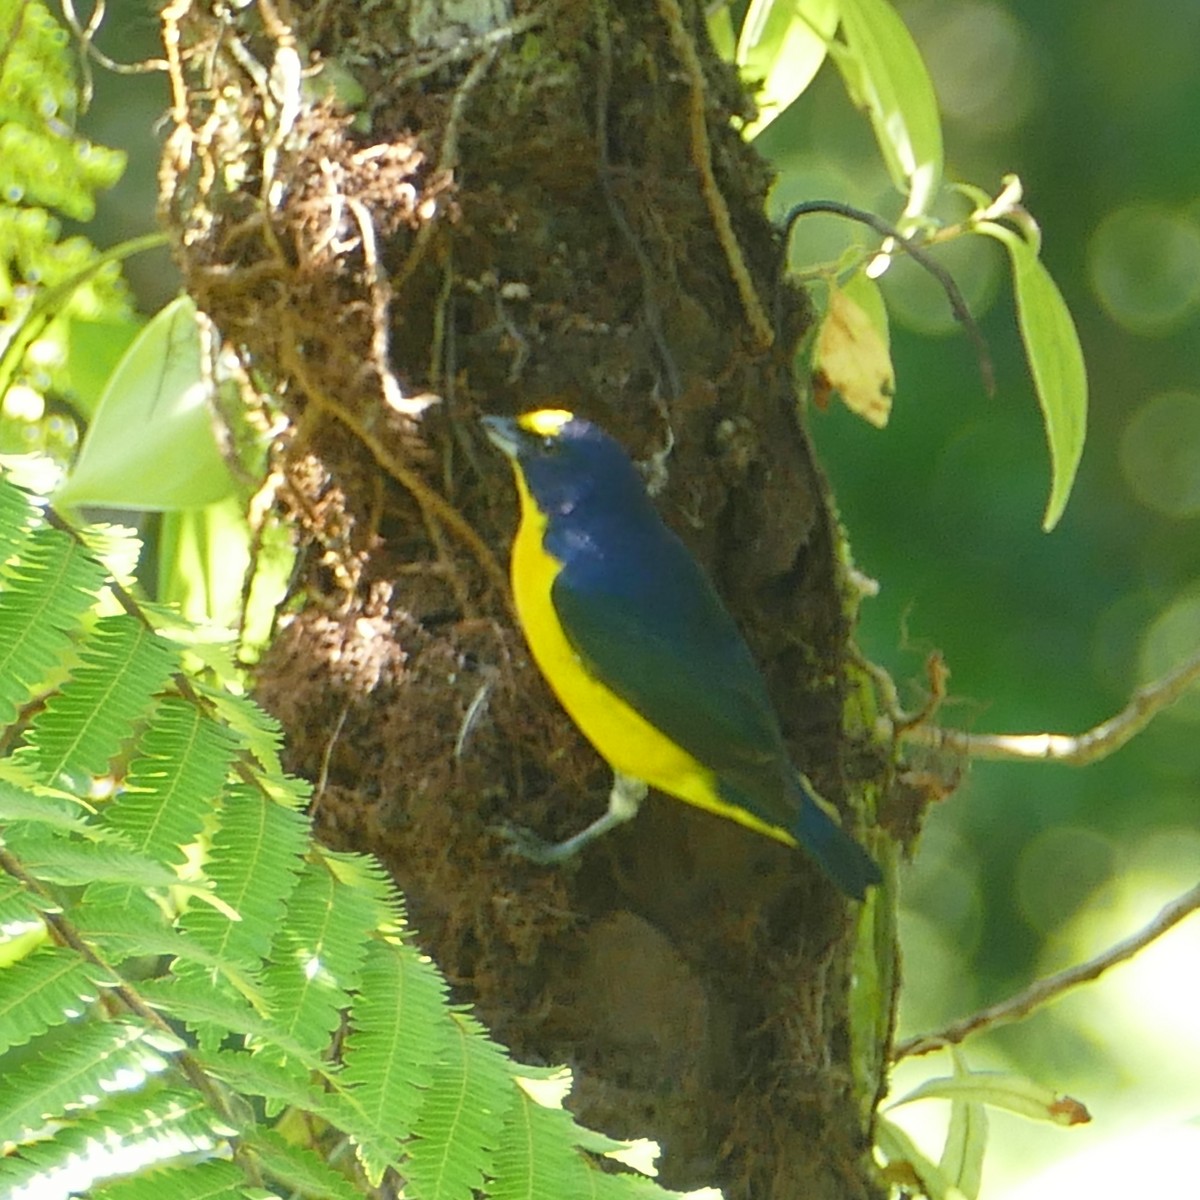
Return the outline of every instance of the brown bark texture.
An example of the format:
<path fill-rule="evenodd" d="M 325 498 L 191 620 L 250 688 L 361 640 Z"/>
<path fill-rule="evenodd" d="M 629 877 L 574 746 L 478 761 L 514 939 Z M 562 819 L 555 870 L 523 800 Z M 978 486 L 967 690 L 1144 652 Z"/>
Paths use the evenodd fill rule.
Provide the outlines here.
<path fill-rule="evenodd" d="M 558 870 L 515 858 L 498 828 L 511 821 L 553 838 L 574 832 L 604 808 L 609 772 L 561 711 L 530 661 L 510 612 L 504 569 L 516 511 L 508 465 L 481 438 L 478 414 L 565 406 L 608 427 L 650 471 L 662 512 L 709 570 L 762 663 L 796 761 L 859 829 L 844 800 L 881 774 L 879 754 L 845 730 L 850 601 L 826 489 L 798 417 L 792 375 L 794 348 L 810 317 L 804 296 L 781 281 L 782 244 L 763 214 L 770 174 L 730 124 L 746 103 L 733 74 L 708 49 L 701 6 L 693 0 L 562 0 L 450 13 L 339 0 L 241 7 L 177 0 L 165 10 L 175 120 L 162 167 L 163 211 L 191 292 L 246 368 L 246 390 L 271 390 L 282 410 L 267 497 L 295 527 L 302 554 L 278 635 L 258 671 L 257 696 L 286 726 L 290 767 L 316 781 L 315 826 L 330 844 L 377 853 L 401 884 L 417 934 L 456 990 L 523 1061 L 570 1064 L 577 1076 L 572 1104 L 584 1122 L 617 1135 L 653 1136 L 664 1145 L 662 1181 L 673 1188 L 718 1184 L 732 1200 L 879 1196 L 869 1157 L 869 1115 L 880 1081 L 890 987 L 868 997 L 875 1042 L 851 1055 L 852 958 L 860 909 L 839 897 L 800 853 L 656 795 L 633 821 Z M 301 78 L 317 62 L 334 62 L 360 86 L 353 115 L 325 89 L 330 72 Z"/>

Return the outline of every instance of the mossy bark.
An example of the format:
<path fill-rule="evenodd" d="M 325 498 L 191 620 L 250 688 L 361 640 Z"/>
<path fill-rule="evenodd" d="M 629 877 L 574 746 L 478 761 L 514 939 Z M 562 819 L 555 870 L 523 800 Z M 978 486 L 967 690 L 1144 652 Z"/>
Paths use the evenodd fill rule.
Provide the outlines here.
<path fill-rule="evenodd" d="M 519 1057 L 575 1069 L 574 1106 L 585 1121 L 615 1134 L 658 1138 L 668 1186 L 720 1185 L 731 1200 L 878 1196 L 866 1123 L 879 1073 L 852 1069 L 849 990 L 857 914 L 798 853 L 670 800 L 653 796 L 637 819 L 561 871 L 513 859 L 495 827 L 515 821 L 551 838 L 573 832 L 603 809 L 609 778 L 532 668 L 507 604 L 503 566 L 516 512 L 507 466 L 480 437 L 478 414 L 566 406 L 603 424 L 653 469 L 660 508 L 711 572 L 761 660 L 797 762 L 844 809 L 877 764 L 843 727 L 850 611 L 826 489 L 798 417 L 791 359 L 810 316 L 804 296 L 781 281 L 781 240 L 762 214 L 770 174 L 730 125 L 744 101 L 733 74 L 708 51 L 700 4 L 686 0 L 569 0 L 482 14 L 438 37 L 422 13 L 337 0 L 297 5 L 291 14 L 178 0 L 166 9 L 177 118 L 163 165 L 163 206 L 190 289 L 260 385 L 273 389 L 289 421 L 274 447 L 274 495 L 302 539 L 301 564 L 278 636 L 258 672 L 258 696 L 288 728 L 290 766 L 317 781 L 316 826 L 327 840 L 380 855 L 405 891 L 417 932 L 453 985 Z M 332 60 L 357 81 L 365 98 L 354 120 L 298 82 L 297 67 Z"/>

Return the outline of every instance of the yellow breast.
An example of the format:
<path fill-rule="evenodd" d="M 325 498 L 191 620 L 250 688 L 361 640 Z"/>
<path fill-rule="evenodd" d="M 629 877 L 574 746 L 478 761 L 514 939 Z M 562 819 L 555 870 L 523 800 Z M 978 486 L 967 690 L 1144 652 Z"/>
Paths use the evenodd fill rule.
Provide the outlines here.
<path fill-rule="evenodd" d="M 679 747 L 586 670 L 564 634 L 551 597 L 551 588 L 562 564 L 545 550 L 543 540 L 547 523 L 517 471 L 516 477 L 521 506 L 521 522 L 513 545 L 511 571 L 516 606 L 533 658 L 568 714 L 599 753 L 619 772 L 642 780 L 656 788 L 706 808 L 723 811 L 724 807 L 715 797 L 714 774 Z"/>

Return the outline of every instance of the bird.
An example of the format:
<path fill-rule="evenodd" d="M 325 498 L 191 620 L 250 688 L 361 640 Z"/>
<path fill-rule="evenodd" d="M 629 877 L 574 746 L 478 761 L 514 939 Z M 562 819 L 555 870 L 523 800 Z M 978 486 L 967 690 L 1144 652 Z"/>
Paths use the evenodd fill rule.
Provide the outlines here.
<path fill-rule="evenodd" d="M 882 878 L 877 862 L 830 815 L 790 758 L 761 673 L 738 627 L 700 564 L 658 513 L 633 462 L 618 441 L 595 424 L 564 409 L 543 408 L 516 416 L 482 416 L 486 436 L 511 461 L 520 510 L 509 563 L 514 605 L 533 659 L 566 712 L 614 772 L 608 810 L 583 830 L 558 844 L 514 835 L 523 854 L 542 862 L 562 862 L 604 833 L 632 818 L 651 787 L 788 845 L 802 847 L 840 891 L 859 900 Z"/>

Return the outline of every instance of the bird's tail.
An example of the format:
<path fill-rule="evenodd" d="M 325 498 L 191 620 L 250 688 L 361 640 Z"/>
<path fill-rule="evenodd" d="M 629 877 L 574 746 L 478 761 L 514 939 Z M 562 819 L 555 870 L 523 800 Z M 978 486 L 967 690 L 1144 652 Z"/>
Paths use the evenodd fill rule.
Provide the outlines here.
<path fill-rule="evenodd" d="M 799 843 L 814 859 L 831 881 L 846 894 L 860 900 L 864 898 L 867 888 L 883 881 L 880 868 L 870 855 L 826 813 L 806 780 L 799 776 L 797 781 L 801 795 L 800 810 L 792 832 Z"/>

